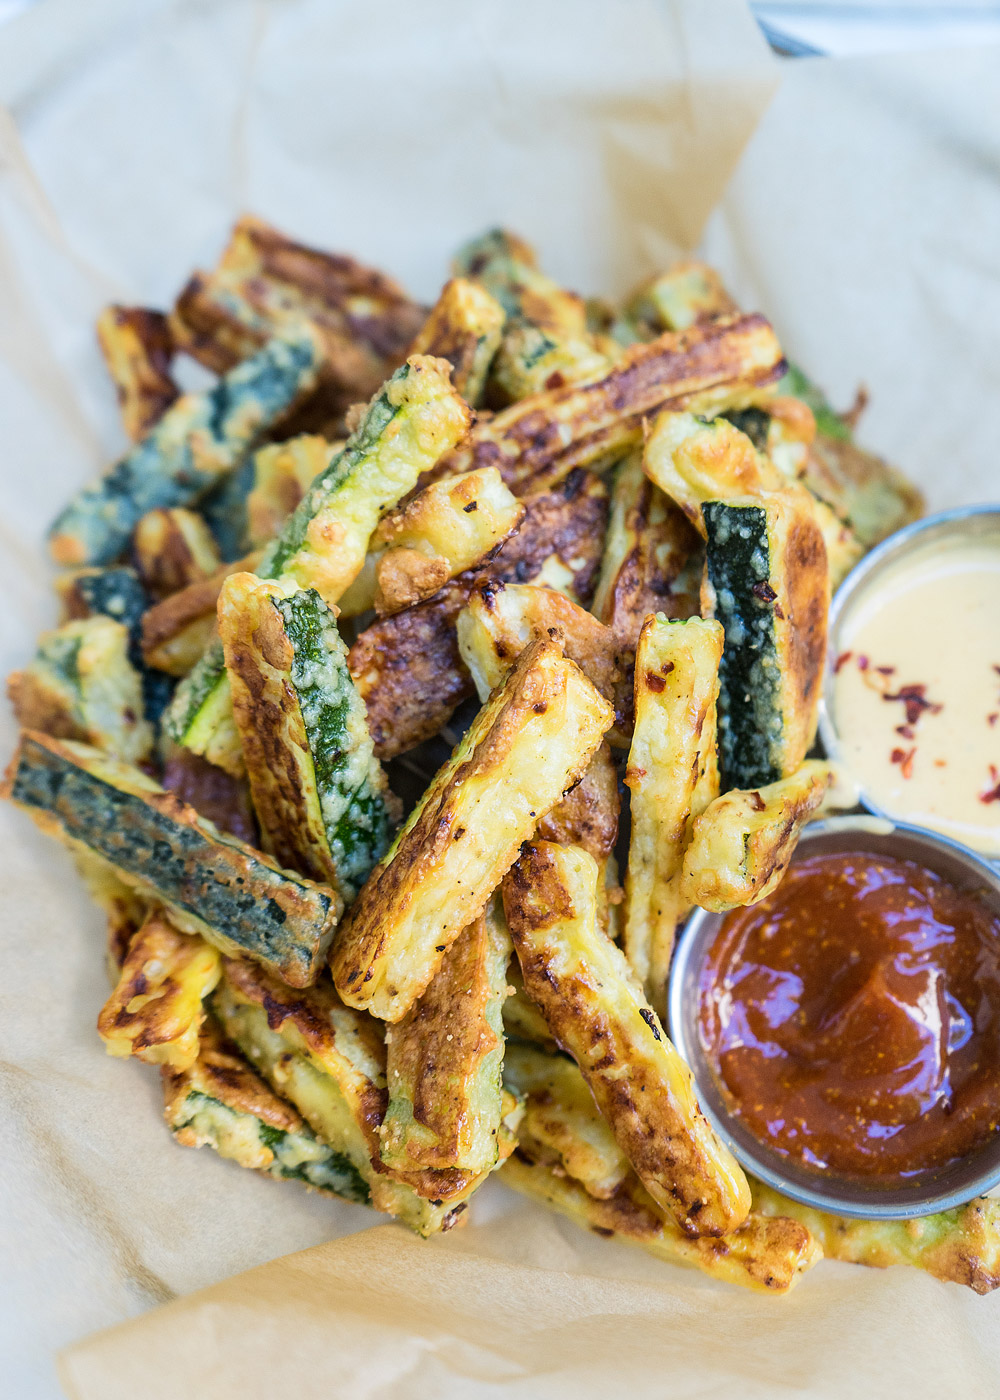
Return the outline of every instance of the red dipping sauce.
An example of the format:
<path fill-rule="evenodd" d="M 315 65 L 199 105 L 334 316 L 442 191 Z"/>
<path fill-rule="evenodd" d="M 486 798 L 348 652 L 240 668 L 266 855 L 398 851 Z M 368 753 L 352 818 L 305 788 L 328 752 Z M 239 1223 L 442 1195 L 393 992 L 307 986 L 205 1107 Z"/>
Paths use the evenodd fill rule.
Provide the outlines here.
<path fill-rule="evenodd" d="M 964 893 L 917 863 L 859 852 L 810 856 L 792 864 L 778 889 L 760 904 L 725 916 L 700 975 L 699 1030 L 705 1050 L 731 1112 L 769 1148 L 808 1166 L 854 1177 L 906 1178 L 930 1168 L 943 1167 L 984 1143 L 1000 1124 L 1000 921 L 972 893 Z"/>

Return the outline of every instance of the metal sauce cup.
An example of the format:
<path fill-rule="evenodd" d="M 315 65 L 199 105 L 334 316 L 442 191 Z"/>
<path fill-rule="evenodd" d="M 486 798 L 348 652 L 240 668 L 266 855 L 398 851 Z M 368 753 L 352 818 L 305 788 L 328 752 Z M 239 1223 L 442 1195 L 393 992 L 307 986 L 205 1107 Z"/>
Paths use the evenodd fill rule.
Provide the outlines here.
<path fill-rule="evenodd" d="M 798 1202 L 842 1215 L 874 1219 L 897 1219 L 925 1215 L 956 1207 L 1000 1184 L 1000 1132 L 958 1162 L 907 1178 L 904 1183 L 880 1183 L 877 1177 L 861 1180 L 837 1176 L 833 1171 L 806 1167 L 774 1151 L 750 1133 L 730 1109 L 706 1056 L 699 1030 L 699 976 L 724 915 L 696 910 L 687 922 L 676 949 L 668 995 L 669 1035 L 692 1071 L 701 1108 L 715 1129 L 750 1174 Z M 936 872 L 959 890 L 977 893 L 993 914 L 1000 915 L 1000 872 L 969 849 L 925 829 L 877 818 L 852 816 L 814 823 L 803 832 L 794 860 L 821 854 L 863 851 L 912 861 Z"/>
<path fill-rule="evenodd" d="M 892 821 L 904 821 L 907 814 L 889 812 L 879 806 L 866 791 L 864 774 L 848 768 L 845 764 L 837 730 L 834 683 L 836 662 L 843 649 L 841 639 L 845 625 L 856 607 L 880 588 L 902 562 L 915 560 L 924 555 L 932 556 L 944 546 L 990 538 L 1000 541 L 1000 505 L 982 505 L 958 508 L 919 520 L 888 537 L 856 565 L 837 590 L 829 614 L 827 659 L 818 719 L 819 735 L 827 757 L 843 766 L 857 786 L 861 803 L 871 812 Z"/>

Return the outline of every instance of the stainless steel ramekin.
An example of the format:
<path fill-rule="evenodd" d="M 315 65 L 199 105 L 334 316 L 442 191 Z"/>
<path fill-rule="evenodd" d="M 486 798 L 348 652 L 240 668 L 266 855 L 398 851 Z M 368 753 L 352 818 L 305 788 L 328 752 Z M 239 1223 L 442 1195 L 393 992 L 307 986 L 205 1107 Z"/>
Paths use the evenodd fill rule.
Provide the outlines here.
<path fill-rule="evenodd" d="M 1000 539 L 1000 505 L 988 504 L 958 508 L 919 520 L 888 537 L 860 561 L 841 584 L 832 602 L 829 616 L 827 658 L 818 720 L 819 734 L 826 756 L 839 763 L 844 763 L 836 725 L 834 681 L 836 661 L 843 649 L 840 639 L 844 625 L 857 605 L 884 582 L 888 574 L 904 560 L 935 553 L 946 542 L 977 539 L 990 536 Z M 848 770 L 858 789 L 860 800 L 869 811 L 893 821 L 902 819 L 880 807 L 866 792 L 863 774 Z"/>
<path fill-rule="evenodd" d="M 699 1031 L 699 975 L 723 916 L 698 910 L 689 919 L 677 945 L 668 995 L 669 1034 L 693 1073 L 700 1103 L 711 1124 L 750 1174 L 797 1201 L 842 1215 L 876 1219 L 896 1219 L 929 1214 L 958 1206 L 1000 1184 L 1000 1133 L 958 1163 L 914 1176 L 901 1185 L 880 1185 L 877 1178 L 860 1181 L 802 1166 L 774 1151 L 754 1137 L 730 1110 L 706 1056 Z M 804 831 L 794 859 L 828 853 L 864 852 L 912 860 L 940 874 L 958 889 L 977 892 L 994 914 L 1000 914 L 1000 871 L 962 845 L 919 827 L 875 817 L 852 816 L 817 822 Z"/>

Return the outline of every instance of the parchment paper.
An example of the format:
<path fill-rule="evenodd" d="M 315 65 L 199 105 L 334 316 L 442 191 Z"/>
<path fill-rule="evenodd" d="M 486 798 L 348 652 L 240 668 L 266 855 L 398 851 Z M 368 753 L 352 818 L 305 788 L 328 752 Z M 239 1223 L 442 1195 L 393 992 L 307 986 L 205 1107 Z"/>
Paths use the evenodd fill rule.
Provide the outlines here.
<path fill-rule="evenodd" d="M 613 294 L 697 240 L 772 92 L 778 72 L 738 0 L 503 0 L 367 5 L 301 0 L 47 0 L 0 33 L 0 205 L 0 551 L 4 672 L 28 658 L 38 630 L 56 620 L 41 532 L 66 495 L 124 445 L 91 327 L 108 298 L 167 305 L 194 264 L 213 261 L 235 215 L 249 208 L 305 240 L 358 253 L 431 299 L 456 243 L 500 219 L 538 243 L 546 267 L 578 289 Z M 58 1395 L 52 1353 L 97 1328 L 144 1316 L 74 1347 L 62 1361 L 66 1389 L 80 1400 L 131 1393 L 210 1400 L 292 1393 L 344 1397 L 835 1395 L 994 1394 L 999 1307 L 906 1270 L 878 1273 L 824 1263 L 785 1301 L 749 1296 L 589 1236 L 491 1183 L 476 1199 L 470 1228 L 424 1244 L 360 1208 L 338 1205 L 172 1144 L 162 1124 L 156 1072 L 105 1057 L 92 1026 L 105 994 L 102 929 L 65 857 L 16 812 L 0 811 L 3 1189 L 0 1198 L 2 1392 L 38 1400 Z M 999 367 L 997 54 L 950 53 L 934 59 L 792 66 L 707 233 L 708 246 L 741 298 L 770 312 L 790 349 L 845 402 L 863 377 L 874 393 L 868 436 L 922 481 L 936 503 L 998 495 L 990 401 Z M 0 743 L 9 752 L 14 729 L 4 713 Z"/>

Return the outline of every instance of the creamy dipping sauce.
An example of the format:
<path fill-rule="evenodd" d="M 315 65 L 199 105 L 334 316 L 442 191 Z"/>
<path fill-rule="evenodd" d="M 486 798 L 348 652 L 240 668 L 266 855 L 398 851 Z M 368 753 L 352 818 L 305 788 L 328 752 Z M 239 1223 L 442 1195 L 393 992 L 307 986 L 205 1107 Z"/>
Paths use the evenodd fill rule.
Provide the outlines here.
<path fill-rule="evenodd" d="M 831 705 L 842 760 L 877 807 L 994 856 L 1000 854 L 1000 537 L 939 544 L 906 558 L 877 578 L 848 609 L 839 629 Z"/>

